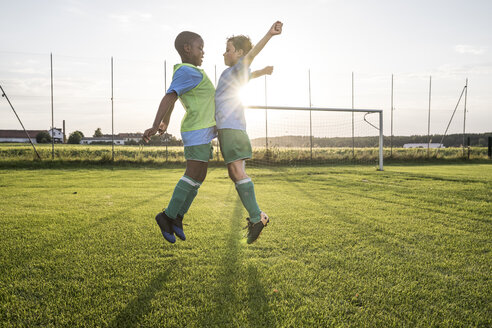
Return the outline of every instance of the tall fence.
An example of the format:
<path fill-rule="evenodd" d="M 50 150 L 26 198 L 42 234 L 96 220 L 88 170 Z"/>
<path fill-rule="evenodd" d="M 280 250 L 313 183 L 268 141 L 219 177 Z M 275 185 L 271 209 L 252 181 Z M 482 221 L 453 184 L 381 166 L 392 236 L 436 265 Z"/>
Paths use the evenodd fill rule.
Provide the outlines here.
<path fill-rule="evenodd" d="M 141 132 L 150 126 L 161 98 L 170 82 L 172 67 L 166 60 L 136 60 L 113 58 L 94 58 L 43 54 L 0 52 L 0 82 L 19 114 L 27 129 L 48 129 L 53 126 L 60 128 L 65 121 L 67 134 L 80 129 L 88 137 L 99 127 L 104 134 L 131 133 Z M 385 146 L 393 146 L 393 136 L 415 134 L 428 136 L 426 142 L 440 142 L 432 139 L 432 135 L 443 134 L 447 125 L 446 134 L 462 133 L 465 141 L 466 129 L 466 100 L 456 104 L 461 91 L 468 91 L 467 82 L 454 78 L 434 77 L 419 75 L 375 75 L 353 72 L 328 77 L 321 71 L 293 67 L 288 69 L 277 69 L 271 77 L 250 82 L 244 93 L 245 103 L 267 106 L 271 105 L 309 107 L 372 108 L 380 108 L 388 113 L 385 117 L 385 135 L 390 137 L 389 142 L 385 139 Z M 308 126 L 304 114 L 286 116 L 280 112 L 268 114 L 252 109 L 247 111 L 248 121 L 248 131 L 254 147 L 261 148 L 261 139 L 265 138 L 264 148 L 306 148 L 301 140 L 307 136 L 309 140 L 310 158 L 314 148 L 319 148 L 331 138 L 348 138 L 350 145 L 343 145 L 353 157 L 357 148 L 368 148 L 366 144 L 360 144 L 361 138 L 377 137 L 377 131 L 369 126 L 375 123 L 350 114 L 349 117 L 314 117 L 310 111 Z M 0 129 L 12 130 L 20 127 L 5 102 L 0 102 Z M 184 112 L 178 103 L 173 114 L 168 132 L 179 138 L 179 125 Z M 223 67 L 211 65 L 204 67 L 211 80 L 216 82 Z M 57 146 L 53 144 L 52 157 Z M 411 121 L 418 122 L 407 128 Z"/>

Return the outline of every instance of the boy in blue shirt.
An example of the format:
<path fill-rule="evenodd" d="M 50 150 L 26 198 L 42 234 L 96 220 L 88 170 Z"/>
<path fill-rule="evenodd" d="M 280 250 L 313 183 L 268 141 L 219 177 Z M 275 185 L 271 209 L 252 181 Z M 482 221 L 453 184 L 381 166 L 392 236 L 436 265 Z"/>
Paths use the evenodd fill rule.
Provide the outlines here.
<path fill-rule="evenodd" d="M 246 131 L 246 125 L 243 106 L 238 97 L 239 89 L 247 83 L 249 79 L 272 73 L 274 67 L 268 66 L 261 70 L 250 73 L 249 67 L 256 56 L 264 47 L 272 36 L 281 34 L 283 24 L 277 20 L 272 26 L 264 37 L 253 48 L 249 38 L 241 35 L 229 38 L 226 45 L 226 51 L 223 55 L 225 64 L 229 67 L 220 76 L 215 96 L 215 114 L 221 151 L 228 169 L 229 176 L 235 184 L 240 198 L 249 215 L 247 242 L 249 244 L 255 241 L 269 221 L 268 216 L 260 210 L 255 197 L 254 184 L 245 172 L 245 159 L 252 158 L 252 150 L 250 141 Z"/>
<path fill-rule="evenodd" d="M 163 212 L 157 214 L 155 218 L 165 239 L 170 243 L 174 243 L 176 239 L 174 235 L 178 236 L 182 241 L 186 239 L 183 229 L 182 221 L 197 194 L 199 188 L 205 179 L 209 160 L 213 152 L 211 141 L 216 137 L 215 108 L 214 96 L 215 88 L 203 70 L 198 68 L 202 63 L 204 53 L 203 49 L 204 43 L 200 35 L 186 31 L 181 33 L 176 37 L 175 46 L 183 62 L 174 66 L 173 79 L 170 86 L 160 104 L 152 127 L 144 131 L 143 140 L 147 143 L 158 131 L 161 135 L 166 131 L 175 102 L 179 98 L 186 112 L 181 123 L 181 134 L 184 145 L 184 153 L 186 160 L 186 169 L 185 173 L 178 182 L 168 205 Z"/>

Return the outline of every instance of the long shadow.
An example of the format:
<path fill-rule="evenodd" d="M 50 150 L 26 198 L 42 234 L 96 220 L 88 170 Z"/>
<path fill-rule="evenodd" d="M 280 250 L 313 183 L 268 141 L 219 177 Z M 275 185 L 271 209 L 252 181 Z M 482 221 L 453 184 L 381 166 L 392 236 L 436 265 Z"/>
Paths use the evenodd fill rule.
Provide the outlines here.
<path fill-rule="evenodd" d="M 249 311 L 248 318 L 250 327 L 275 327 L 274 316 L 270 312 L 269 300 L 265 288 L 261 282 L 261 278 L 256 267 L 249 265 L 247 271 L 247 279 L 248 287 L 247 291 L 248 295 L 248 303 Z"/>
<path fill-rule="evenodd" d="M 66 236 L 64 235 L 55 240 L 44 243 L 27 253 L 27 252 L 21 255 L 18 255 L 16 260 L 10 265 L 6 265 L 0 268 L 0 275 L 8 274 L 8 272 L 15 268 L 25 265 L 30 262 L 35 258 L 41 258 L 46 255 L 46 253 L 51 251 L 68 242 Z M 102 231 L 104 226 L 126 213 L 128 213 L 128 208 L 121 208 L 118 210 L 98 218 L 94 218 L 94 222 L 73 230 L 69 232 L 70 239 L 74 239 L 78 237 L 84 238 L 88 231 L 95 229 Z M 130 208 L 137 208 L 162 196 L 163 195 L 158 194 L 151 198 L 132 204 Z"/>
<path fill-rule="evenodd" d="M 171 269 L 168 270 L 159 274 L 148 284 L 146 288 L 140 291 L 138 296 L 129 303 L 126 306 L 113 320 L 108 326 L 117 328 L 124 327 L 135 327 L 141 320 L 144 315 L 150 312 L 152 308 L 150 304 L 156 293 L 163 289 L 165 283 L 169 277 Z"/>
<path fill-rule="evenodd" d="M 233 212 L 229 215 L 223 215 L 223 217 L 230 217 L 229 231 L 227 235 L 223 253 L 220 257 L 220 262 L 221 266 L 218 272 L 218 286 L 215 291 L 211 296 L 211 301 L 214 303 L 212 309 L 201 317 L 200 327 L 225 326 L 238 326 L 233 324 L 234 319 L 237 315 L 235 312 L 239 300 L 236 291 L 237 282 L 242 278 L 240 275 L 240 263 L 239 259 L 241 250 L 240 239 L 240 223 L 242 216 L 242 205 L 238 197 L 235 202 Z M 234 194 L 231 187 L 227 198 L 229 203 L 233 204 L 233 200 Z"/>

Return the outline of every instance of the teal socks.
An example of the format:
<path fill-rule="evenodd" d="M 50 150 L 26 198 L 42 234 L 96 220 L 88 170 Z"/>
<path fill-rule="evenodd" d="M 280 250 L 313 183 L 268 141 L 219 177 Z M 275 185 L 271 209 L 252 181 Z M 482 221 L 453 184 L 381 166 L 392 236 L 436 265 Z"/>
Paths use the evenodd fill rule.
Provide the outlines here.
<path fill-rule="evenodd" d="M 178 214 L 182 217 L 187 212 L 197 194 L 198 189 L 201 185 L 201 183 L 185 175 L 178 181 L 178 182 L 175 188 L 171 199 L 168 206 L 165 210 L 166 215 L 171 218 L 176 219 Z"/>
<path fill-rule="evenodd" d="M 253 223 L 259 222 L 261 218 L 261 211 L 257 203 L 254 189 L 254 185 L 250 178 L 247 178 L 236 182 L 236 189 L 242 202 L 248 213 L 250 217 L 250 221 Z"/>
<path fill-rule="evenodd" d="M 199 184 L 198 186 L 194 187 L 188 194 L 187 198 L 178 212 L 178 215 L 182 217 L 187 213 L 192 203 L 198 192 L 198 188 L 201 186 Z"/>

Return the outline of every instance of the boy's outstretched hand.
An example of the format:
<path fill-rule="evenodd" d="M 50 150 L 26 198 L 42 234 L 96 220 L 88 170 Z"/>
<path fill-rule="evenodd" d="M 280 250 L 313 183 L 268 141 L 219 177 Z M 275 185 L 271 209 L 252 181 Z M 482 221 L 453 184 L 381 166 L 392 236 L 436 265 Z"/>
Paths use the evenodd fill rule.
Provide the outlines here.
<path fill-rule="evenodd" d="M 146 130 L 145 131 L 142 138 L 147 144 L 150 141 L 151 137 L 157 133 L 158 129 L 157 129 L 153 127 Z"/>
<path fill-rule="evenodd" d="M 272 26 L 269 32 L 269 34 L 273 36 L 273 35 L 277 35 L 281 34 L 282 30 L 283 23 L 279 21 L 276 21 Z"/>
<path fill-rule="evenodd" d="M 147 143 L 150 141 L 151 137 L 157 133 L 159 133 L 159 135 L 161 135 L 165 132 L 167 128 L 167 124 L 165 122 L 161 122 L 159 128 L 157 128 L 157 129 L 153 127 L 146 130 L 145 131 L 143 137 L 142 137 L 145 142 Z"/>
<path fill-rule="evenodd" d="M 262 73 L 263 71 L 263 75 L 271 75 L 273 72 L 273 68 L 275 67 L 271 66 L 265 66 L 267 67 L 263 68 Z"/>

